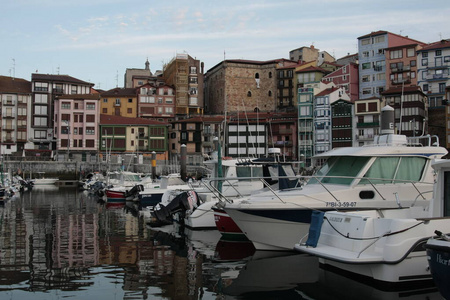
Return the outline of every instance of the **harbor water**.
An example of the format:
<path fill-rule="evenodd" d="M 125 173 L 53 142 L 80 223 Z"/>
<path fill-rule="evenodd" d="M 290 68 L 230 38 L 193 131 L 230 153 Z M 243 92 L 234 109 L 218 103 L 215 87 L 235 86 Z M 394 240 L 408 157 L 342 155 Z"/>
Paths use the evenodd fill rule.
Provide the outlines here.
<path fill-rule="evenodd" d="M 293 252 L 255 251 L 250 241 L 235 241 L 223 240 L 217 230 L 194 231 L 174 225 L 157 228 L 150 228 L 139 212 L 142 208 L 138 204 L 131 202 L 121 206 L 111 206 L 74 188 L 50 186 L 34 188 L 10 199 L 0 206 L 0 299 L 94 299 L 98 300 L 129 299 L 335 299 L 442 299 L 433 283 L 403 287 L 384 287 L 331 270 L 321 268 L 317 258 Z"/>

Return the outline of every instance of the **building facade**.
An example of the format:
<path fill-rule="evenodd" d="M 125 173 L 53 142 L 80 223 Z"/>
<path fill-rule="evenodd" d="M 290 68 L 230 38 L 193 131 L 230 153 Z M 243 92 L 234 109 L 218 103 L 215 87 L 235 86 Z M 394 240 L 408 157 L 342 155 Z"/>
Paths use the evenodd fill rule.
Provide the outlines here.
<path fill-rule="evenodd" d="M 31 90 L 31 84 L 29 81 L 19 78 L 0 76 L 1 125 L 0 146 L 0 156 L 17 153 L 21 155 L 25 147 L 27 140 L 31 122 L 31 117 L 28 113 L 28 109 L 31 104 L 32 95 Z"/>
<path fill-rule="evenodd" d="M 212 68 L 205 74 L 205 112 L 212 114 L 222 114 L 234 112 L 253 111 L 267 112 L 268 111 L 275 111 L 277 106 L 277 68 L 284 66 L 286 60 L 259 61 L 239 60 L 227 60 L 223 61 Z"/>
<path fill-rule="evenodd" d="M 322 78 L 322 81 L 327 82 L 332 82 L 338 87 L 342 87 L 348 95 L 353 103 L 359 96 L 359 73 L 358 64 L 354 63 L 350 63 L 343 66 L 333 72 L 326 75 Z"/>
<path fill-rule="evenodd" d="M 445 88 L 450 85 L 450 40 L 442 40 L 423 47 L 417 51 L 418 67 L 418 84 L 421 88 L 428 98 L 428 105 L 430 109 L 437 107 L 442 106 L 442 100 L 446 99 Z"/>
<path fill-rule="evenodd" d="M 174 120 L 175 116 L 175 90 L 172 86 L 164 85 L 145 84 L 137 88 L 137 103 L 138 117 L 150 119 L 159 121 L 169 123 Z"/>
<path fill-rule="evenodd" d="M 24 146 L 28 149 L 56 150 L 57 140 L 54 131 L 54 102 L 56 97 L 64 95 L 90 94 L 93 84 L 77 79 L 67 75 L 55 75 L 32 73 L 32 91 L 31 116 L 31 126 L 28 139 L 29 143 Z"/>
<path fill-rule="evenodd" d="M 417 44 L 421 44 L 422 43 L 407 37 L 395 34 L 385 31 L 378 31 L 358 37 L 359 76 L 359 99 L 365 99 L 373 97 L 380 97 L 381 93 L 386 90 L 387 82 L 389 74 L 386 70 L 386 49 L 391 49 L 390 54 L 393 60 L 397 58 L 397 54 L 401 52 L 403 48 L 397 49 L 394 47 Z M 403 70 L 395 73 L 399 74 L 403 74 Z"/>
<path fill-rule="evenodd" d="M 203 63 L 193 58 L 187 54 L 177 54 L 164 68 L 163 73 L 163 77 L 167 85 L 173 86 L 176 92 L 175 113 L 177 115 L 183 116 L 192 115 L 199 115 L 203 114 L 204 106 L 204 100 L 203 85 L 204 81 L 203 68 Z"/>
<path fill-rule="evenodd" d="M 101 99 L 100 114 L 120 116 L 130 118 L 137 117 L 137 111 L 138 107 L 137 102 L 137 98 L 138 88 L 115 88 L 101 93 Z"/>
<path fill-rule="evenodd" d="M 60 96 L 55 99 L 55 108 L 54 115 L 55 124 L 54 130 L 57 141 L 56 154 L 58 160 L 72 159 L 76 156 L 79 161 L 96 161 L 98 157 L 98 150 L 100 145 L 99 140 L 100 108 L 100 94 L 96 94 L 90 94 L 64 95 Z"/>
<path fill-rule="evenodd" d="M 373 143 L 374 137 L 380 133 L 380 124 L 381 109 L 385 106 L 385 102 L 381 98 L 373 97 L 371 98 L 363 99 L 359 99 L 355 101 L 354 107 L 355 111 L 354 113 L 356 121 L 355 140 L 354 146 L 361 146 Z"/>
<path fill-rule="evenodd" d="M 339 99 L 331 104 L 332 143 L 331 148 L 348 147 L 352 147 L 354 134 L 353 133 L 353 128 L 355 128 L 354 109 L 354 105 L 352 101 L 350 101 Z"/>

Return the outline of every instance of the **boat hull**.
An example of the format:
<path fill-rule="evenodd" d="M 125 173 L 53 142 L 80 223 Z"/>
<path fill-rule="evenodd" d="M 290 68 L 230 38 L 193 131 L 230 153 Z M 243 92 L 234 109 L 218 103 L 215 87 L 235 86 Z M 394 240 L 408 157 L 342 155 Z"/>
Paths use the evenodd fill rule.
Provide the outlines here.
<path fill-rule="evenodd" d="M 110 190 L 106 189 L 105 192 L 108 204 L 109 203 L 124 203 L 126 202 L 125 193 L 124 191 L 118 191 Z"/>
<path fill-rule="evenodd" d="M 427 242 L 426 247 L 427 256 L 431 274 L 437 287 L 442 295 L 446 299 L 450 299 L 450 284 L 449 286 L 450 278 L 450 241 L 448 241 L 437 239 L 431 239 Z"/>
<path fill-rule="evenodd" d="M 215 223 L 218 230 L 224 238 L 229 239 L 247 239 L 245 235 L 232 218 L 228 215 L 224 209 L 217 207 L 213 207 L 214 217 Z"/>

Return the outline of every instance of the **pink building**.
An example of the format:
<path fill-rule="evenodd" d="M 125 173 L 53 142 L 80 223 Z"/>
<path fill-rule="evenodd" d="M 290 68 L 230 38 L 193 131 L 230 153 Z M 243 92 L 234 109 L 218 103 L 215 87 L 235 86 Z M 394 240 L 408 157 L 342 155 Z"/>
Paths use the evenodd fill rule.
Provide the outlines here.
<path fill-rule="evenodd" d="M 97 156 L 97 152 L 99 148 L 99 134 L 98 130 L 99 126 L 100 106 L 100 94 L 81 94 L 77 95 L 64 95 L 60 96 L 55 99 L 54 124 L 54 129 L 57 147 L 56 146 L 57 155 L 56 159 L 67 159 L 76 156 L 81 156 L 76 160 L 89 161 L 93 160 Z M 90 159 L 86 159 L 89 154 Z"/>
<path fill-rule="evenodd" d="M 137 89 L 138 93 L 138 105 L 137 109 L 138 113 L 137 117 L 144 118 L 165 122 L 171 122 L 174 118 L 175 106 L 176 102 L 175 95 L 175 90 L 173 87 L 166 85 L 161 85 L 157 86 L 148 83 L 141 86 Z"/>
<path fill-rule="evenodd" d="M 342 87 L 350 98 L 351 102 L 353 102 L 358 99 L 359 95 L 359 79 L 358 64 L 352 62 L 343 66 L 331 73 L 325 76 L 322 80 L 324 82 L 333 82 L 338 88 Z"/>

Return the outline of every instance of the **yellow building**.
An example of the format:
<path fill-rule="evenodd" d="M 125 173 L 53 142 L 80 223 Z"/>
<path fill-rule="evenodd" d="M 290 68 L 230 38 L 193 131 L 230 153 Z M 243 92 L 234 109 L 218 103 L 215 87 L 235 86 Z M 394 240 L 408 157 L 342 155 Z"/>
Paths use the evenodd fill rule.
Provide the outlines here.
<path fill-rule="evenodd" d="M 137 117 L 137 92 L 136 88 L 115 88 L 108 91 L 101 93 L 100 110 L 101 114 L 135 118 Z"/>

